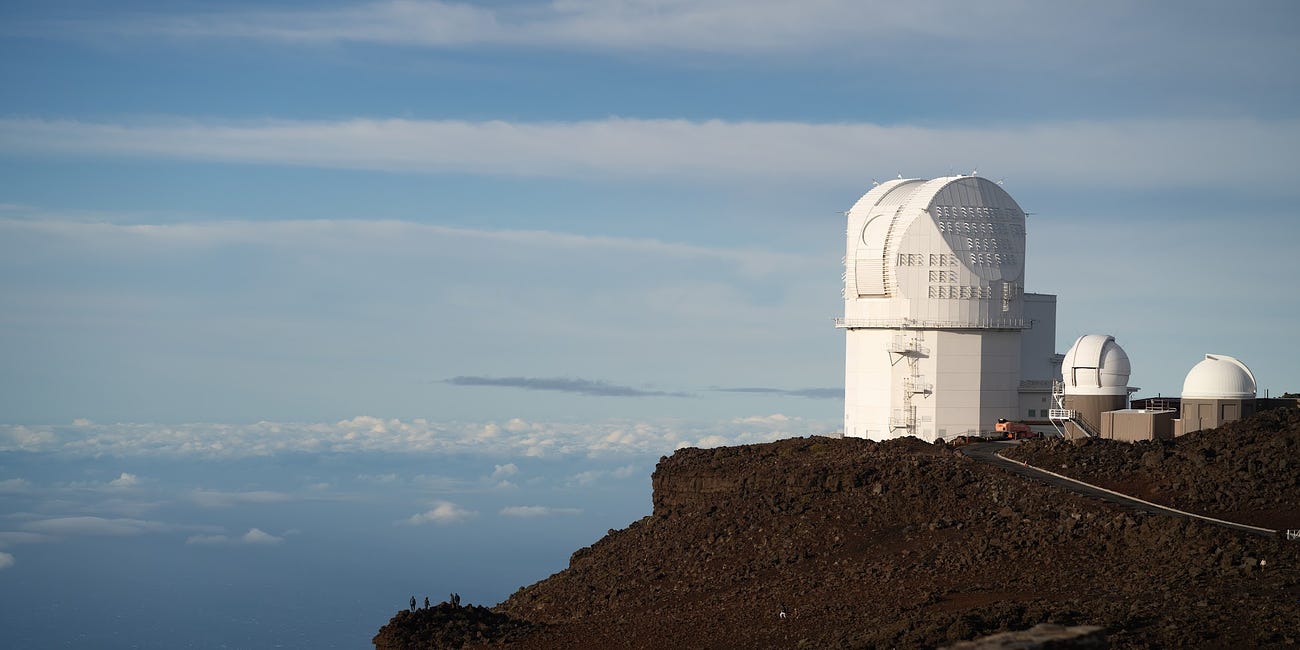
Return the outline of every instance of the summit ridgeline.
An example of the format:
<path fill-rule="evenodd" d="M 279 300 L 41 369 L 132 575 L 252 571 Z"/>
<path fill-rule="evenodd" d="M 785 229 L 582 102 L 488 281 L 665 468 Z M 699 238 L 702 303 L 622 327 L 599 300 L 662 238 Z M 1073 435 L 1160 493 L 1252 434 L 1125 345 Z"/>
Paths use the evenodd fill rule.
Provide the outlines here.
<path fill-rule="evenodd" d="M 1300 543 L 1233 531 L 1198 521 L 1135 512 L 1026 479 L 968 459 L 951 447 L 906 438 L 883 442 L 815 437 L 716 449 L 683 449 L 661 460 L 653 475 L 653 514 L 574 553 L 567 568 L 510 596 L 472 626 L 445 612 L 465 634 L 443 634 L 430 619 L 417 635 L 409 628 L 418 618 L 409 614 L 397 616 L 375 636 L 376 648 L 495 647 L 526 648 L 798 648 L 940 647 L 1005 631 L 1098 628 L 1071 647 L 1247 647 L 1300 644 Z M 1255 454 L 1276 466 L 1279 452 L 1287 457 L 1283 468 L 1300 467 L 1300 447 L 1262 437 L 1238 444 L 1232 456 Z M 1106 445 L 1093 444 L 1072 449 L 1090 455 Z M 1241 483 L 1230 480 L 1218 489 L 1230 493 Z M 1286 503 L 1268 500 L 1270 510 Z"/>

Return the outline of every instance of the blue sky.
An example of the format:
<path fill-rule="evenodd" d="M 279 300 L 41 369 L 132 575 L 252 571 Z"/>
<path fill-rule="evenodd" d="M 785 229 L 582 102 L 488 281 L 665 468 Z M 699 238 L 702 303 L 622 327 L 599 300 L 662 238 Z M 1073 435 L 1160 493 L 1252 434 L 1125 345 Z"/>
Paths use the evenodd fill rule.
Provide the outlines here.
<path fill-rule="evenodd" d="M 1300 166 L 1300 11 L 1290 2 L 1047 3 L 674 1 L 438 2 L 69 2 L 6 2 L 0 8 L 0 487 L 0 596 L 52 580 L 49 572 L 80 545 L 110 539 L 121 554 L 142 544 L 184 565 L 207 553 L 331 556 L 334 529 L 384 504 L 383 525 L 356 545 L 418 545 L 425 536 L 468 548 L 527 524 L 556 534 L 529 579 L 560 568 L 573 548 L 648 511 L 648 474 L 656 458 L 682 445 L 713 445 L 834 431 L 840 426 L 844 339 L 830 324 L 839 313 L 844 211 L 878 179 L 974 172 L 999 180 L 1029 213 L 1027 289 L 1059 295 L 1058 350 L 1085 333 L 1112 333 L 1130 355 L 1140 396 L 1178 393 L 1184 375 L 1207 351 L 1240 357 L 1270 391 L 1298 390 L 1296 169 Z M 414 463 L 445 468 L 457 481 L 431 489 Z M 537 482 L 478 483 L 510 464 Z M 525 579 L 483 582 L 482 599 L 498 600 Z M 202 503 L 202 493 L 282 495 L 241 497 L 218 509 Z M 583 474 L 610 496 L 604 506 L 578 485 Z M 287 522 L 303 503 L 322 505 L 307 521 Z M 313 468 L 325 458 L 344 467 L 322 479 Z M 393 491 L 364 477 L 393 475 Z"/>

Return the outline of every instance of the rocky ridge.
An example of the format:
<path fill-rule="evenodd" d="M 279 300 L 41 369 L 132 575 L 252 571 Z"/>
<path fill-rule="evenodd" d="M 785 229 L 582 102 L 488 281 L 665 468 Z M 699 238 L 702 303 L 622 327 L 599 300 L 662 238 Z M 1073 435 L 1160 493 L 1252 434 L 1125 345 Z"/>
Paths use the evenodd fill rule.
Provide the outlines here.
<path fill-rule="evenodd" d="M 401 645 L 395 639 L 410 639 L 396 618 L 376 636 L 376 647 L 649 648 L 872 647 L 934 647 L 1041 624 L 1102 626 L 1112 648 L 1287 645 L 1300 640 L 1300 544 L 1239 533 L 1198 522 L 1129 512 L 975 463 L 948 447 L 905 438 L 886 442 L 814 437 L 719 449 L 685 449 L 661 460 L 652 477 L 654 513 L 574 553 L 568 568 L 513 595 L 493 609 L 507 621 L 533 624 L 520 634 L 450 638 L 445 645 Z"/>
<path fill-rule="evenodd" d="M 1028 441 L 1005 453 L 1007 457 L 1166 506 L 1233 521 L 1275 529 L 1300 529 L 1300 409 L 1278 408 L 1217 428 L 1195 432 L 1172 440 L 1131 443 L 1100 439 Z"/>

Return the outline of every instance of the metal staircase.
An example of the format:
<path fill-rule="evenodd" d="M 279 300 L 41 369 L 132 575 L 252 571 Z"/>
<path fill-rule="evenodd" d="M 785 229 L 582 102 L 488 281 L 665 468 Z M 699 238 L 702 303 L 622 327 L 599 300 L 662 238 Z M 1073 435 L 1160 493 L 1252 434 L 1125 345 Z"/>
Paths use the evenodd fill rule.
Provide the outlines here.
<path fill-rule="evenodd" d="M 1049 419 L 1055 428 L 1064 435 L 1064 424 L 1058 427 L 1056 423 L 1072 423 L 1088 437 L 1100 438 L 1100 430 L 1076 410 L 1064 408 L 1064 383 L 1060 381 L 1053 381 L 1052 394 L 1057 407 L 1049 410 Z"/>
<path fill-rule="evenodd" d="M 916 407 L 912 402 L 915 395 L 927 396 L 934 393 L 932 384 L 926 382 L 919 369 L 919 359 L 929 355 L 929 350 L 919 333 L 901 329 L 885 346 L 894 364 L 903 359 L 907 361 L 908 371 L 903 380 L 903 399 L 902 408 L 895 410 L 890 420 L 890 430 L 905 430 L 912 434 L 916 434 Z"/>

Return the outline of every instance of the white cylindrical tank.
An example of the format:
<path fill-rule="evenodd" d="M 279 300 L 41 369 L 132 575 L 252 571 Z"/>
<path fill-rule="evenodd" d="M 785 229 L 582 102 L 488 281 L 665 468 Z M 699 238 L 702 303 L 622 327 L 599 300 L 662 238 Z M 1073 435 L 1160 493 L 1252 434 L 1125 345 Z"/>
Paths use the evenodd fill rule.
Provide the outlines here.
<path fill-rule="evenodd" d="M 1231 356 L 1215 354 L 1206 354 L 1204 359 L 1192 368 L 1186 376 L 1182 391 L 1182 399 L 1252 399 L 1256 397 L 1257 387 L 1254 375 L 1244 363 Z"/>
<path fill-rule="evenodd" d="M 1065 395 L 1085 395 L 1128 396 L 1128 381 L 1131 370 L 1129 358 L 1111 335 L 1090 334 L 1079 337 L 1066 354 L 1062 364 L 1062 377 Z"/>

